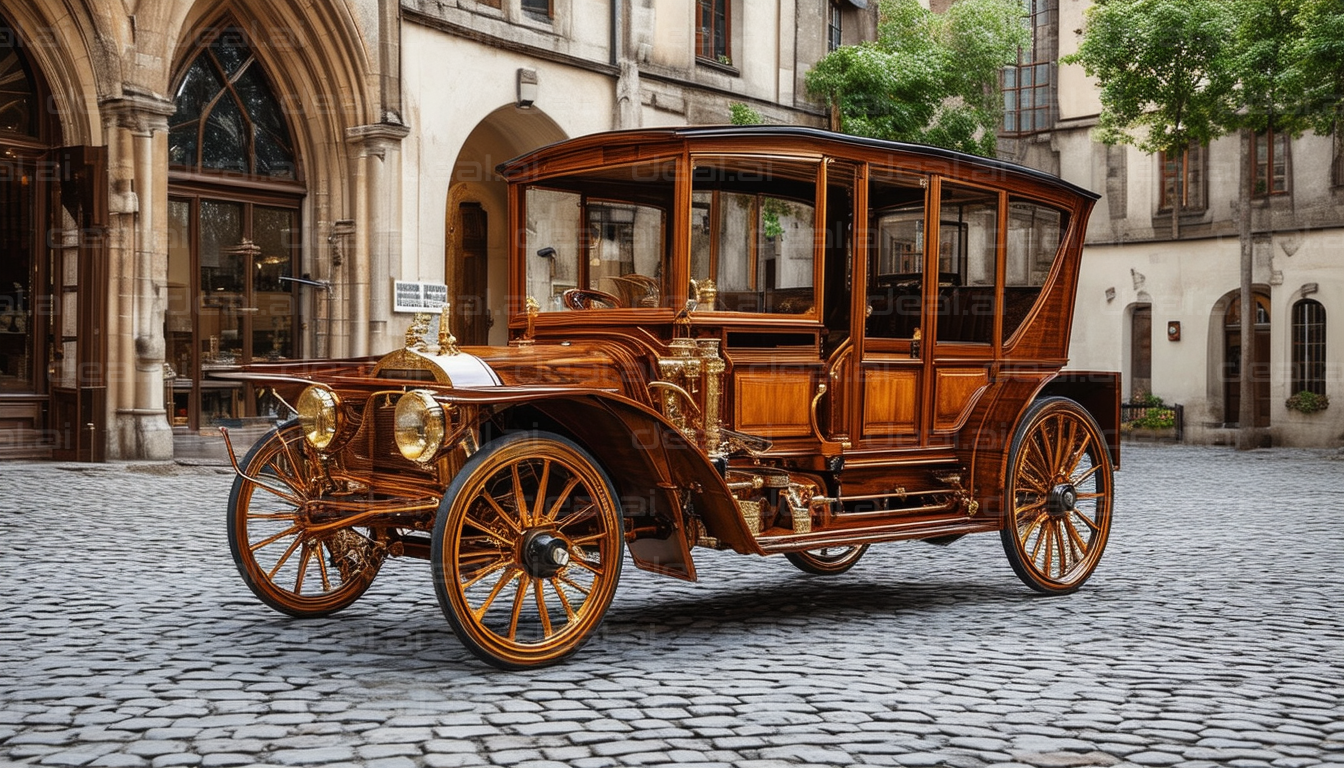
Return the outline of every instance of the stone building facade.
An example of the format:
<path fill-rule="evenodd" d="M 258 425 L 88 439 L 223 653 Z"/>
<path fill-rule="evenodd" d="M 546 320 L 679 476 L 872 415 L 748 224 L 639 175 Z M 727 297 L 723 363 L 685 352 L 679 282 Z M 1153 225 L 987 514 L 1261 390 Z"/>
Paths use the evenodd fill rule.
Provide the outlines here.
<path fill-rule="evenodd" d="M 248 362 L 378 354 L 397 344 L 407 307 L 396 287 L 452 297 L 465 342 L 503 341 L 505 191 L 492 170 L 497 163 L 544 144 L 595 131 L 671 124 L 728 122 L 731 103 L 746 103 L 772 122 L 822 125 L 828 115 L 803 94 L 803 74 L 833 46 L 873 37 L 877 10 L 861 0 L 400 0 L 271 3 L 258 0 L 148 0 L 120 5 L 79 0 L 2 0 L 0 18 L 0 456 L 89 460 L 170 457 L 216 426 L 264 423 L 278 408 L 268 392 L 214 376 Z"/>
<path fill-rule="evenodd" d="M 1090 137 L 1100 108 L 1095 88 L 1078 66 L 1060 66 L 1058 58 L 1076 50 L 1089 0 L 1029 0 L 1036 43 L 1010 81 L 1018 90 L 1005 97 L 1010 108 L 1000 146 L 1003 157 L 1046 170 L 1104 194 L 1091 218 L 1071 340 L 1071 368 L 1122 371 L 1125 397 L 1151 394 L 1184 406 L 1186 441 L 1233 444 L 1239 415 L 1239 347 L 1240 248 L 1236 223 L 1240 168 L 1240 140 L 1235 134 L 1189 150 L 1180 158 L 1154 157 L 1130 147 L 1107 147 Z M 1254 291 L 1256 307 L 1253 376 L 1256 395 L 1256 426 L 1272 444 L 1327 447 L 1344 443 L 1344 325 L 1344 146 L 1335 138 L 1308 134 L 1296 139 L 1285 136 L 1256 136 L 1257 169 L 1253 179 Z M 1304 390 L 1332 397 L 1337 402 L 1321 412 L 1304 413 L 1285 405 L 1290 396 Z"/>

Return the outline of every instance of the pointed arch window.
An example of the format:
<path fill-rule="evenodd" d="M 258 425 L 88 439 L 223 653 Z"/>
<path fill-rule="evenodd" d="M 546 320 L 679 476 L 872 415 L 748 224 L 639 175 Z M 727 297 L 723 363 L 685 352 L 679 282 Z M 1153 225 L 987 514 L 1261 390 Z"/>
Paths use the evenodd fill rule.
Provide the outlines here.
<path fill-rule="evenodd" d="M 0 42 L 0 132 L 36 137 L 38 133 L 37 87 L 32 72 L 20 49 L 16 32 L 4 20 L 0 18 L 0 34 L 3 38 Z"/>
<path fill-rule="evenodd" d="M 228 26 L 219 30 L 200 51 L 187 69 L 176 93 L 177 110 L 170 121 L 169 158 L 171 165 L 194 171 L 238 173 L 257 177 L 294 180 L 298 178 L 293 141 L 283 107 L 245 36 L 238 27 Z"/>

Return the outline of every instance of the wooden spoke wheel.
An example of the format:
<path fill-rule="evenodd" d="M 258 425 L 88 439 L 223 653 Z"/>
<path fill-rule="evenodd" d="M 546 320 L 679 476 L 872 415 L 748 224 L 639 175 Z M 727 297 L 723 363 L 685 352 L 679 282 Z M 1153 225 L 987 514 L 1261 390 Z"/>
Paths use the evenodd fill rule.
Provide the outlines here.
<path fill-rule="evenodd" d="M 297 617 L 327 616 L 355 602 L 371 584 L 383 561 L 383 549 L 370 532 L 352 528 L 312 530 L 321 505 L 313 478 L 315 469 L 308 456 L 300 428 L 296 421 L 281 425 L 257 442 L 239 463 L 248 478 L 236 477 L 230 494 L 228 513 L 228 538 L 233 559 L 245 583 L 262 602 L 280 612 Z"/>
<path fill-rule="evenodd" d="M 1004 499 L 1008 516 L 1001 534 L 1005 551 L 1017 576 L 1030 587 L 1045 594 L 1066 594 L 1079 588 L 1095 570 L 1109 535 L 1113 501 L 1112 468 L 1104 437 L 1090 414 L 1073 400 L 1058 397 L 1044 399 L 1032 405 L 1021 422 L 1011 446 Z"/>
<path fill-rule="evenodd" d="M 460 640 L 474 655 L 499 668 L 514 669 L 552 664 L 574 653 L 598 626 L 612 600 L 621 572 L 624 535 L 621 506 L 605 473 L 582 448 L 562 436 L 542 432 L 509 434 L 484 446 L 470 458 L 447 489 L 435 522 L 431 550 L 436 594 L 443 611 Z"/>
<path fill-rule="evenodd" d="M 855 546 L 836 546 L 785 553 L 785 557 L 795 566 L 805 572 L 817 575 L 830 575 L 843 573 L 853 567 L 867 551 L 869 544 Z"/>

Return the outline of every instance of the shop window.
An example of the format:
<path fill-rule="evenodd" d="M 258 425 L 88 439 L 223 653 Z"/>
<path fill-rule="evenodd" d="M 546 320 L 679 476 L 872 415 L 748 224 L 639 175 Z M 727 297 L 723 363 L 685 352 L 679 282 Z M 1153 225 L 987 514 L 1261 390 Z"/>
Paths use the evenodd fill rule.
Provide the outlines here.
<path fill-rule="evenodd" d="M 179 76 L 175 114 L 170 121 L 169 237 L 165 331 L 167 361 L 176 374 L 168 401 L 174 427 L 195 429 L 283 415 L 280 403 L 265 389 L 215 375 L 254 362 L 299 358 L 299 295 L 295 279 L 300 261 L 300 205 L 304 192 L 286 112 L 245 34 L 234 24 L 222 24 L 206 36 Z"/>
<path fill-rule="evenodd" d="M 1326 348 L 1325 344 L 1326 314 L 1324 306 L 1315 300 L 1301 299 L 1292 306 L 1292 347 L 1291 351 L 1292 377 L 1291 393 L 1308 392 L 1325 396 Z"/>
<path fill-rule="evenodd" d="M 1161 170 L 1161 192 L 1158 210 L 1170 212 L 1174 205 L 1180 211 L 1201 211 L 1205 209 L 1206 148 L 1203 144 L 1193 143 L 1185 151 L 1175 156 L 1159 152 L 1159 162 Z"/>
<path fill-rule="evenodd" d="M 1261 197 L 1288 193 L 1289 138 L 1287 134 L 1271 131 L 1255 134 L 1252 140 L 1252 156 L 1254 160 L 1252 183 L 1252 196 Z"/>
<path fill-rule="evenodd" d="M 696 53 L 698 58 L 727 65 L 732 65 L 730 45 L 730 37 L 728 5 L 729 0 L 697 0 Z"/>

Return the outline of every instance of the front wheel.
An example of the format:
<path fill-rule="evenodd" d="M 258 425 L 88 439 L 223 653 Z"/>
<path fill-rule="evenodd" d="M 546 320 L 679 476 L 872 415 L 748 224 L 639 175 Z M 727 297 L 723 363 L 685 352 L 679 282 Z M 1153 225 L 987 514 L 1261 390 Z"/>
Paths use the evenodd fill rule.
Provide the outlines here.
<path fill-rule="evenodd" d="M 1106 443 L 1094 419 L 1077 402 L 1055 396 L 1034 403 L 1022 419 L 1011 446 L 1005 492 L 1005 509 L 1009 516 L 1001 532 L 1004 549 L 1017 576 L 1032 589 L 1045 594 L 1067 594 L 1079 588 L 1094 571 L 1109 536 L 1113 503 L 1112 467 Z"/>
<path fill-rule="evenodd" d="M 609 479 L 588 453 L 567 438 L 546 432 L 513 433 L 485 445 L 466 462 L 445 493 L 434 525 L 431 554 L 436 595 L 444 614 L 464 646 L 483 661 L 506 670 L 552 664 L 576 652 L 598 626 L 614 596 L 622 565 L 624 533 L 621 507 Z"/>
<path fill-rule="evenodd" d="M 245 583 L 263 603 L 278 611 L 296 617 L 327 616 L 355 602 L 369 587 L 382 564 L 384 548 L 372 538 L 372 532 L 349 528 L 312 530 L 312 509 L 321 502 L 314 479 L 318 469 L 306 450 L 298 422 L 288 422 L 277 427 L 254 445 L 239 464 L 246 477 L 235 478 L 228 502 L 228 539 L 233 559 Z"/>
<path fill-rule="evenodd" d="M 785 557 L 796 567 L 805 572 L 816 575 L 833 575 L 842 573 L 853 567 L 867 551 L 869 544 L 854 546 L 836 546 L 785 553 Z"/>

